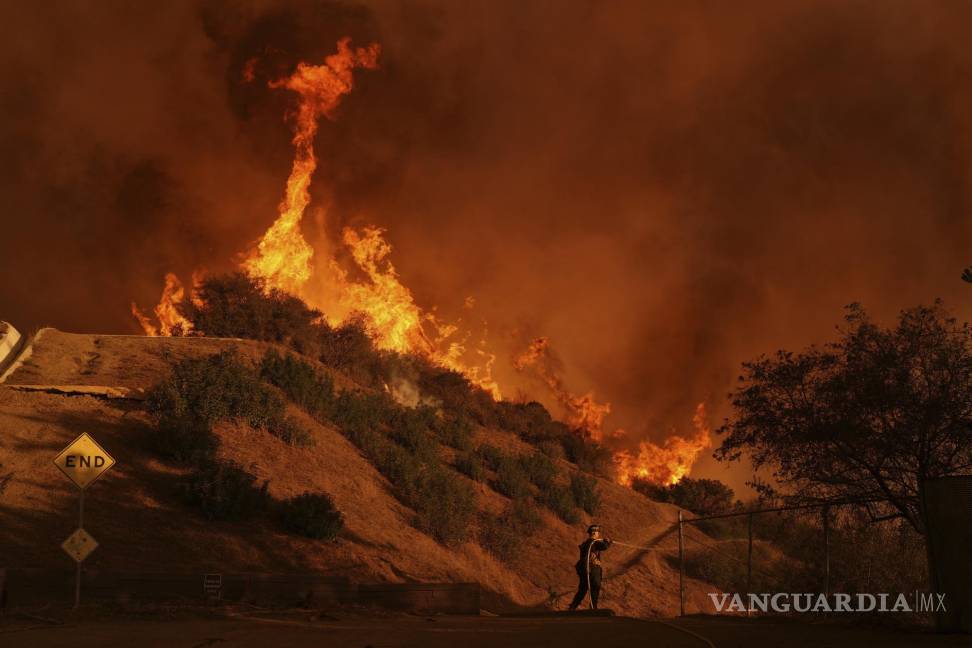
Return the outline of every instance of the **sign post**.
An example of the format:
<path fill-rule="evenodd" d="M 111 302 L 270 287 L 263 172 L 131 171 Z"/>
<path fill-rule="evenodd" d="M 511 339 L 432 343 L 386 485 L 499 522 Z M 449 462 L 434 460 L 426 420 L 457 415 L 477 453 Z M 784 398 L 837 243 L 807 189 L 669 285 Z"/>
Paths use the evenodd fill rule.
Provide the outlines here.
<path fill-rule="evenodd" d="M 98 543 L 84 528 L 84 500 L 85 490 L 115 464 L 115 460 L 91 437 L 87 433 L 83 433 L 54 458 L 55 464 L 80 490 L 78 529 L 61 544 L 62 548 L 76 563 L 75 608 L 79 608 L 80 600 L 81 576 L 82 562 L 97 548 Z"/>

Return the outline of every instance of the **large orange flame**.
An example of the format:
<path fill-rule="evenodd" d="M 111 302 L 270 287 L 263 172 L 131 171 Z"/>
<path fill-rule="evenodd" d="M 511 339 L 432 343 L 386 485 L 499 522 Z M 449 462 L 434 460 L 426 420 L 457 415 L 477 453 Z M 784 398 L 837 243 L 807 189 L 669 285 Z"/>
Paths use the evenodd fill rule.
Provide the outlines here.
<path fill-rule="evenodd" d="M 379 227 L 345 228 L 340 240 L 356 267 L 352 275 L 334 256 L 331 243 L 325 240 L 316 252 L 324 254 L 324 262 L 313 266 L 315 251 L 301 233 L 301 221 L 310 201 L 309 187 L 317 165 L 314 143 L 320 117 L 333 118 L 343 96 L 352 90 L 354 68 L 376 69 L 380 48 L 378 44 L 352 49 L 347 38 L 338 41 L 336 53 L 326 58 L 322 66 L 300 62 L 291 76 L 268 83 L 273 88 L 285 88 L 298 94 L 297 108 L 290 116 L 294 129 L 295 156 L 277 217 L 241 265 L 248 274 L 262 280 L 267 289 L 279 289 L 298 296 L 327 314 L 329 324 L 336 325 L 362 314 L 377 348 L 422 355 L 438 365 L 457 371 L 499 400 L 502 392 L 491 374 L 496 356 L 487 350 L 485 324 L 482 337 L 470 344 L 471 333 L 460 331 L 460 322 L 446 323 L 432 312 L 421 309 L 391 262 L 392 248 Z M 689 440 L 674 435 L 661 446 L 642 441 L 637 456 L 625 451 L 615 454 L 619 483 L 629 484 L 636 475 L 662 483 L 674 483 L 687 474 L 700 451 L 711 444 L 703 403 L 699 405 L 694 419 L 697 435 Z M 515 370 L 536 375 L 565 411 L 568 423 L 598 441 L 603 440 L 603 421 L 612 409 L 609 403 L 597 403 L 592 393 L 577 395 L 567 389 L 547 338 L 538 338 L 512 362 Z M 186 334 L 193 325 L 177 312 L 185 297 L 185 290 L 176 276 L 167 273 L 161 301 L 155 309 L 158 326 L 132 303 L 132 312 L 148 335 Z M 255 59 L 246 63 L 243 81 L 253 82 Z M 468 296 L 463 307 L 468 311 L 474 309 L 476 300 Z M 399 396 L 405 401 L 416 401 L 418 393 Z M 195 288 L 189 299 L 197 300 Z M 200 279 L 194 274 L 194 288 Z"/>
<path fill-rule="evenodd" d="M 326 313 L 331 324 L 335 326 L 353 315 L 364 314 L 376 345 L 379 349 L 420 354 L 443 366 L 460 372 L 498 399 L 501 395 L 497 384 L 490 376 L 494 357 L 479 348 L 471 352 L 484 363 L 466 362 L 470 353 L 465 340 L 454 339 L 459 327 L 446 324 L 417 305 L 410 291 L 400 280 L 390 260 L 391 247 L 378 227 L 344 228 L 341 240 L 365 278 L 361 281 L 353 280 L 333 257 L 319 269 L 319 281 L 314 285 L 307 284 L 315 273 L 312 263 L 314 251 L 300 231 L 300 223 L 310 200 L 309 187 L 317 162 L 313 145 L 320 117 L 332 118 L 341 98 L 352 90 L 353 68 L 376 69 L 380 48 L 378 44 L 352 50 L 347 39 L 341 39 L 336 54 L 329 56 L 321 67 L 300 63 L 291 77 L 270 83 L 270 87 L 290 89 L 299 95 L 298 107 L 293 116 L 295 157 L 278 217 L 242 266 L 247 273 L 263 280 L 266 286 L 295 294 Z"/>
<path fill-rule="evenodd" d="M 630 485 L 634 478 L 646 479 L 661 485 L 673 485 L 687 475 L 701 451 L 711 446 L 711 430 L 707 421 L 705 403 L 698 403 L 693 420 L 695 435 L 689 439 L 675 434 L 667 438 L 661 446 L 648 441 L 640 442 L 637 456 L 627 451 L 617 452 L 614 457 L 618 482 L 623 485 Z"/>
<path fill-rule="evenodd" d="M 292 75 L 284 79 L 269 82 L 271 88 L 285 88 L 298 93 L 300 97 L 297 109 L 293 115 L 295 156 L 277 219 L 260 241 L 255 252 L 244 263 L 244 268 L 250 275 L 263 279 L 267 286 L 298 294 L 311 276 L 313 251 L 300 232 L 300 224 L 305 210 L 310 201 L 309 187 L 317 162 L 313 146 L 320 116 L 332 118 L 343 96 L 352 90 L 352 70 L 357 67 L 376 69 L 380 47 L 376 42 L 364 48 L 351 49 L 348 37 L 337 42 L 338 53 L 326 57 L 323 65 L 315 66 L 300 62 Z"/>
<path fill-rule="evenodd" d="M 135 302 L 131 302 L 131 311 L 148 336 L 170 336 L 177 333 L 184 335 L 192 331 L 192 323 L 180 314 L 177 307 L 185 300 L 185 291 L 182 283 L 174 273 L 167 273 L 165 277 L 165 283 L 159 304 L 154 308 L 154 313 L 158 321 L 158 327 L 153 323 L 150 317 L 141 312 Z"/>
<path fill-rule="evenodd" d="M 566 387 L 552 357 L 548 338 L 541 337 L 534 340 L 525 351 L 514 359 L 513 366 L 517 371 L 524 372 L 531 370 L 541 379 L 566 412 L 569 424 L 573 427 L 587 432 L 594 440 L 601 440 L 603 420 L 611 411 L 610 403 L 598 403 L 594 398 L 593 393 L 578 395 L 571 393 Z"/>

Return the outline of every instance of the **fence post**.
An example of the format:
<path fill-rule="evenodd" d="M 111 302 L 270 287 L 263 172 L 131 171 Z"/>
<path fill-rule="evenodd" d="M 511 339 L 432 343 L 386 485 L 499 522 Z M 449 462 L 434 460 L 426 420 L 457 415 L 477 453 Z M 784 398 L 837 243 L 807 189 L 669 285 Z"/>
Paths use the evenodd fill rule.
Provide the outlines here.
<path fill-rule="evenodd" d="M 752 575 L 753 538 L 753 519 L 754 515 L 751 511 L 748 516 L 748 555 L 747 566 L 746 589 L 747 595 L 752 593 L 751 579 Z"/>
<path fill-rule="evenodd" d="M 829 596 L 830 590 L 830 570 L 829 521 L 829 506 L 824 506 L 822 510 L 823 518 L 824 542 L 824 593 Z"/>
<path fill-rule="evenodd" d="M 685 612 L 684 605 L 684 557 L 683 534 L 683 519 L 682 510 L 678 511 L 678 538 L 679 560 L 679 590 L 680 616 L 684 616 Z"/>

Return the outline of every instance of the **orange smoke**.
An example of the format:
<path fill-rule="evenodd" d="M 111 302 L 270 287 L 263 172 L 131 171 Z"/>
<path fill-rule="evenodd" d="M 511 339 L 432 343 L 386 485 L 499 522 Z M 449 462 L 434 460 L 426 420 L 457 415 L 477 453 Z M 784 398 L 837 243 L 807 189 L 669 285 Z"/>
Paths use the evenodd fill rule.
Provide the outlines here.
<path fill-rule="evenodd" d="M 176 307 L 185 300 L 185 291 L 183 285 L 176 275 L 168 272 L 165 277 L 165 283 L 159 304 L 153 309 L 158 323 L 157 327 L 149 317 L 140 311 L 134 301 L 131 305 L 132 313 L 142 327 L 146 335 L 153 336 L 170 336 L 174 334 L 186 335 L 192 328 L 192 323 L 181 315 Z"/>
<path fill-rule="evenodd" d="M 704 401 L 698 404 L 693 420 L 695 435 L 689 439 L 676 435 L 667 438 L 661 446 L 646 441 L 640 442 L 637 456 L 627 451 L 617 452 L 614 457 L 618 482 L 623 485 L 630 485 L 634 478 L 642 478 L 661 485 L 673 485 L 687 475 L 701 451 L 711 446 L 711 430 L 707 421 Z"/>
<path fill-rule="evenodd" d="M 323 65 L 314 66 L 301 62 L 290 77 L 268 83 L 271 88 L 285 88 L 298 94 L 298 104 L 291 117 L 295 155 L 277 218 L 241 264 L 244 271 L 268 288 L 292 293 L 324 313 L 332 327 L 362 315 L 377 349 L 418 354 L 443 367 L 457 371 L 499 400 L 501 390 L 491 375 L 496 356 L 487 350 L 485 326 L 481 337 L 471 342 L 472 333 L 460 329 L 461 322 L 443 322 L 435 313 L 421 308 L 391 262 L 392 247 L 379 227 L 344 228 L 339 245 L 323 239 L 317 251 L 304 238 L 300 224 L 310 201 L 309 187 L 317 165 L 314 143 L 320 117 L 333 119 L 341 98 L 352 90 L 354 68 L 375 69 L 380 49 L 378 43 L 352 50 L 346 37 L 337 43 L 337 53 L 327 57 Z M 600 442 L 603 438 L 602 426 L 612 406 L 597 402 L 591 392 L 580 396 L 568 391 L 547 338 L 534 339 L 524 353 L 512 360 L 515 370 L 537 376 L 564 410 L 568 424 Z M 625 451 L 615 454 L 620 483 L 627 484 L 637 475 L 663 483 L 674 483 L 687 473 L 699 452 L 710 444 L 709 431 L 705 426 L 704 407 L 701 403 L 695 418 L 697 437 L 689 440 L 674 436 L 662 446 L 642 442 L 637 458 Z M 158 327 L 133 304 L 132 311 L 148 335 L 186 334 L 192 324 L 178 313 L 177 307 L 186 297 L 180 280 L 169 273 L 159 306 L 155 310 Z M 339 263 L 332 249 L 340 245 L 348 252 L 354 267 L 348 268 Z M 244 65 L 244 82 L 253 82 L 255 59 Z M 399 397 L 408 403 L 421 397 L 398 389 Z M 465 313 L 473 312 L 475 300 L 469 296 L 462 305 Z M 315 252 L 324 258 L 315 268 Z"/>
<path fill-rule="evenodd" d="M 596 441 L 601 440 L 603 419 L 612 411 L 609 403 L 599 403 L 594 400 L 593 393 L 582 395 L 575 395 L 568 391 L 560 374 L 550 350 L 548 338 L 541 337 L 534 340 L 525 351 L 513 360 L 513 366 L 517 371 L 524 372 L 531 370 L 542 380 L 567 414 L 568 422 L 572 427 L 585 431 Z"/>
<path fill-rule="evenodd" d="M 249 275 L 263 279 L 268 287 L 298 294 L 311 276 L 313 250 L 303 237 L 299 226 L 305 210 L 310 201 L 309 186 L 317 164 L 313 144 L 320 116 L 332 118 L 341 98 L 352 90 L 352 70 L 357 67 L 376 69 L 380 47 L 377 43 L 353 50 L 349 47 L 350 38 L 343 38 L 337 43 L 338 53 L 326 57 L 323 65 L 315 66 L 300 62 L 291 77 L 268 83 L 271 88 L 286 88 L 297 93 L 300 98 L 297 109 L 293 114 L 295 156 L 277 219 L 264 235 L 255 250 L 243 265 Z"/>

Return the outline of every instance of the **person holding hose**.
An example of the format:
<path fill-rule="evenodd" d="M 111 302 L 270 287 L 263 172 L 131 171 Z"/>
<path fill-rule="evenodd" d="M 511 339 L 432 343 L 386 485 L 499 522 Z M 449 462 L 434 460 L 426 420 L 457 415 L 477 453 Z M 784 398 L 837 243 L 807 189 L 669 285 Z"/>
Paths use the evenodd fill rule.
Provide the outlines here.
<path fill-rule="evenodd" d="M 571 611 L 575 610 L 584 599 L 586 595 L 590 590 L 592 609 L 597 609 L 599 595 L 602 581 L 601 552 L 609 548 L 612 543 L 612 539 L 602 538 L 601 526 L 594 524 L 588 527 L 588 539 L 579 545 L 580 556 L 575 568 L 579 578 L 578 590 L 569 607 Z"/>

